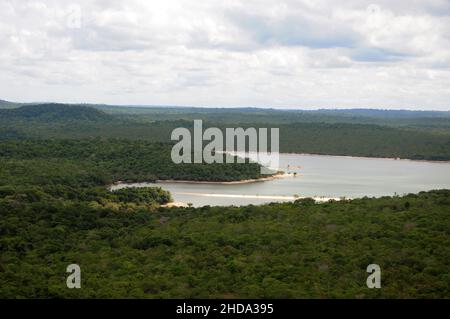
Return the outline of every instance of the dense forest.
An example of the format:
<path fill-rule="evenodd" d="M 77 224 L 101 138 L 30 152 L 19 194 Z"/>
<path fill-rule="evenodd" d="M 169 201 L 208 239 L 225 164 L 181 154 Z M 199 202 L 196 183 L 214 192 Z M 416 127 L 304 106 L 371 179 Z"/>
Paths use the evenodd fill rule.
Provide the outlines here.
<path fill-rule="evenodd" d="M 0 185 L 19 185 L 30 184 L 34 185 L 51 184 L 56 184 L 87 187 L 92 186 L 103 186 L 118 181 L 149 182 L 157 180 L 173 179 L 178 180 L 229 181 L 257 178 L 261 177 L 260 165 L 255 163 L 205 164 L 174 164 L 171 159 L 171 145 L 163 143 L 153 143 L 144 141 L 112 140 L 93 139 L 77 140 L 29 140 L 15 141 L 9 140 L 0 143 L 0 158 L 2 165 L 0 169 Z"/>
<path fill-rule="evenodd" d="M 6 191 L 0 187 L 0 298 L 275 298 L 450 298 L 450 250 L 450 190 L 436 191 L 401 197 L 367 198 L 355 200 L 317 204 L 310 200 L 299 200 L 293 203 L 241 207 L 159 208 L 149 205 L 127 204 L 127 197 L 134 201 L 134 195 L 123 194 L 104 199 L 94 196 L 83 198 L 74 190 L 63 197 L 49 192 Z M 80 264 L 82 272 L 82 289 L 66 289 L 66 266 L 72 263 Z M 382 289 L 368 289 L 366 285 L 366 267 L 374 262 L 382 268 Z"/>
<path fill-rule="evenodd" d="M 378 112 L 347 111 L 335 112 L 326 111 L 302 112 L 252 109 L 224 110 L 218 109 L 206 110 L 175 108 L 164 109 L 160 108 L 134 108 L 103 106 L 90 107 L 86 106 L 46 104 L 42 105 L 26 105 L 21 107 L 0 110 L 0 139 L 47 139 L 64 138 L 68 139 L 101 138 L 119 138 L 169 143 L 172 130 L 178 127 L 192 127 L 194 119 L 204 119 L 204 127 L 255 127 L 280 128 L 280 151 L 287 152 L 374 157 L 385 157 L 445 161 L 450 160 L 450 117 L 447 112 L 415 112 L 385 111 L 388 115 Z"/>

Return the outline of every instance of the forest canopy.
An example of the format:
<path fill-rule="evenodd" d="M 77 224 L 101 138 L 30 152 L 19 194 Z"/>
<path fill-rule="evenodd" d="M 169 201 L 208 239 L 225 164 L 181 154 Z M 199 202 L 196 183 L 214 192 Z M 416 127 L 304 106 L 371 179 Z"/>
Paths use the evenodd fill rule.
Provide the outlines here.
<path fill-rule="evenodd" d="M 171 132 L 176 128 L 181 127 L 191 128 L 195 119 L 202 119 L 205 127 L 218 127 L 223 129 L 229 127 L 280 128 L 280 151 L 287 152 L 374 157 L 383 157 L 446 161 L 450 160 L 450 112 L 427 112 L 368 110 L 329 110 L 307 111 L 259 109 L 246 108 L 240 109 L 160 108 L 115 107 L 100 105 L 32 104 L 13 108 L 0 109 L 0 139 L 58 139 L 115 138 L 170 143 Z"/>
<path fill-rule="evenodd" d="M 303 200 L 292 203 L 240 207 L 164 208 L 149 205 L 125 204 L 129 200 L 143 201 L 139 193 L 131 193 L 107 195 L 103 198 L 97 194 L 80 195 L 77 189 L 65 189 L 65 197 L 46 189 L 34 190 L 34 196 L 21 190 L 7 190 L 0 188 L 0 298 L 446 298 L 450 297 L 449 260 L 450 194 L 448 190 L 436 191 L 398 197 L 368 198 L 321 204 Z M 66 266 L 72 263 L 80 264 L 83 276 L 82 289 L 66 289 Z M 368 289 L 366 285 L 366 267 L 374 262 L 382 268 L 382 289 Z"/>

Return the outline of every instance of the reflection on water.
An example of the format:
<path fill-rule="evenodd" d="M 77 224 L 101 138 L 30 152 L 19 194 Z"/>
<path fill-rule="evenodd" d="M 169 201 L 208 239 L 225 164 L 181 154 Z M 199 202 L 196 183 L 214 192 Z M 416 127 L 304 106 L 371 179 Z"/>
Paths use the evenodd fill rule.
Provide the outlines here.
<path fill-rule="evenodd" d="M 383 159 L 291 154 L 280 154 L 280 169 L 292 173 L 297 173 L 297 177 L 288 177 L 270 181 L 247 184 L 221 185 L 216 184 L 160 183 L 155 185 L 171 192 L 176 202 L 191 203 L 195 206 L 214 205 L 243 205 L 292 200 L 295 196 L 306 197 L 326 197 L 335 198 L 344 197 L 351 198 L 367 196 L 399 195 L 435 189 L 450 188 L 450 163 L 425 162 L 402 160 Z M 132 184 L 134 186 L 153 186 L 156 184 L 147 183 Z M 113 188 L 125 187 L 123 185 L 118 185 Z"/>

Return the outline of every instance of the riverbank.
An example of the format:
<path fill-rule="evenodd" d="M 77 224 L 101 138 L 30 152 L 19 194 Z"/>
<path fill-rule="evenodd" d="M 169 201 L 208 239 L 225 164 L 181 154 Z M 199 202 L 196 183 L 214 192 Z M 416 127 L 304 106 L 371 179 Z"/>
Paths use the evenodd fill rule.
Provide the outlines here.
<path fill-rule="evenodd" d="M 431 163 L 446 164 L 450 164 L 450 160 L 436 160 L 416 159 L 412 159 L 396 157 L 397 158 L 391 157 L 374 157 L 343 155 L 318 154 L 312 153 L 285 153 L 281 152 L 283 153 L 279 153 L 280 155 L 297 156 L 299 155 L 304 156 L 325 156 L 329 157 L 346 158 L 355 159 L 378 160 L 388 160 L 397 161 L 420 162 Z"/>
<path fill-rule="evenodd" d="M 341 155 L 324 154 L 314 153 L 306 153 L 284 152 L 279 152 L 278 155 L 293 156 L 323 156 L 341 158 L 359 159 L 374 160 L 384 160 L 401 161 L 418 162 L 446 164 L 450 164 L 450 160 L 436 160 L 418 159 L 414 159 L 395 157 L 375 157 L 363 156 Z M 246 157 L 243 153 L 235 152 L 224 152 L 234 156 Z M 256 160 L 251 157 L 257 154 L 253 152 L 245 153 L 245 155 L 250 155 L 251 160 Z"/>
<path fill-rule="evenodd" d="M 272 200 L 278 202 L 292 202 L 296 200 L 309 198 L 313 199 L 317 203 L 324 203 L 332 201 L 339 201 L 344 198 L 330 197 L 314 196 L 310 197 L 306 196 L 302 197 L 298 196 L 285 196 L 263 195 L 256 195 L 234 194 L 216 194 L 206 193 L 184 192 L 178 192 L 173 195 L 181 195 L 194 196 L 216 198 L 242 199 Z M 166 208 L 183 208 L 188 207 L 191 205 L 186 203 L 178 201 L 174 201 L 160 206 Z M 221 206 L 231 206 L 229 205 L 218 205 Z"/>
<path fill-rule="evenodd" d="M 284 173 L 280 173 L 266 177 L 259 178 L 255 179 L 250 179 L 234 181 L 203 181 L 181 180 L 156 180 L 155 183 L 171 183 L 192 184 L 201 184 L 224 185 L 228 185 L 245 184 L 261 182 L 270 181 L 277 179 L 292 177 L 295 175 L 291 173 L 286 173 L 282 172 Z"/>
<path fill-rule="evenodd" d="M 150 182 L 129 182 L 131 183 L 121 181 L 117 181 L 112 184 L 107 186 L 108 189 L 112 190 L 124 185 L 127 186 L 135 184 L 137 185 L 142 184 L 155 183 L 153 184 L 162 183 L 187 184 L 201 184 L 222 185 L 226 185 L 247 184 L 260 182 L 271 181 L 277 179 L 293 177 L 297 174 L 281 172 L 283 173 L 278 173 L 270 176 L 253 179 L 249 179 L 233 181 L 205 181 L 183 180 L 170 180 L 172 179 L 164 180 L 157 180 Z"/>
<path fill-rule="evenodd" d="M 175 201 L 177 202 L 170 202 L 166 204 L 159 206 L 165 208 L 182 207 L 188 207 L 190 206 L 186 203 Z"/>
<path fill-rule="evenodd" d="M 327 202 L 331 200 L 338 201 L 342 199 L 337 197 L 313 196 L 294 196 L 272 195 L 256 195 L 234 194 L 228 194 L 206 193 L 184 192 L 178 192 L 175 194 L 181 195 L 196 196 L 218 198 L 223 198 L 246 199 L 256 199 L 273 200 L 290 201 L 294 201 L 300 199 L 312 198 L 317 202 Z"/>

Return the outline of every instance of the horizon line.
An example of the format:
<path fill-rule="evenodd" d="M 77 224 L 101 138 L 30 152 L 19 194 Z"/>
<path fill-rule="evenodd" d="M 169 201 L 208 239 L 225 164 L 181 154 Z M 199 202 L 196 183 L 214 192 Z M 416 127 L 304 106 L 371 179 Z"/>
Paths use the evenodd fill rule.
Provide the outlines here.
<path fill-rule="evenodd" d="M 185 108 L 208 109 L 249 109 L 264 110 L 287 111 L 339 111 L 351 110 L 384 111 L 397 111 L 420 112 L 450 112 L 450 109 L 444 110 L 430 109 L 432 110 L 424 109 L 412 109 L 404 108 L 368 107 L 361 106 L 357 107 L 347 107 L 343 106 L 312 108 L 309 109 L 293 107 L 259 106 L 204 106 L 182 105 L 173 105 L 167 104 L 163 105 L 153 104 L 115 104 L 103 103 L 81 102 L 64 102 L 44 101 L 22 102 L 0 99 L 0 102 L 4 102 L 14 104 L 24 104 L 22 105 L 31 104 L 55 104 L 95 106 L 121 107 L 130 108 Z"/>

